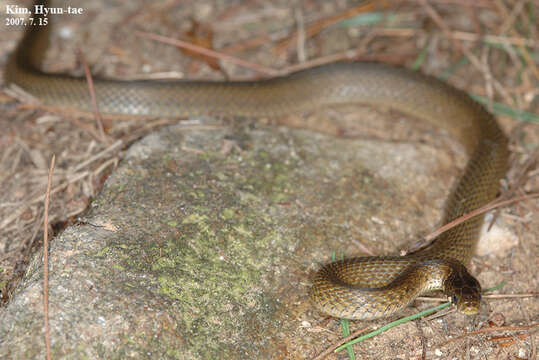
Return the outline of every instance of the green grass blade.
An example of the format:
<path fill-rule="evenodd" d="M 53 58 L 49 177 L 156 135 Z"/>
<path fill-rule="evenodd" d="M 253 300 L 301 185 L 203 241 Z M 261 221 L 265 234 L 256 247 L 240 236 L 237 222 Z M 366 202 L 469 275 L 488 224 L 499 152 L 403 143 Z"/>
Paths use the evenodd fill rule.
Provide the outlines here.
<path fill-rule="evenodd" d="M 497 102 L 489 100 L 490 99 L 477 95 L 470 95 L 473 99 L 480 103 L 490 107 L 491 111 L 495 114 L 499 115 L 508 116 L 516 119 L 521 121 L 528 122 L 539 123 L 539 115 L 528 112 L 515 109 L 510 106 Z"/>

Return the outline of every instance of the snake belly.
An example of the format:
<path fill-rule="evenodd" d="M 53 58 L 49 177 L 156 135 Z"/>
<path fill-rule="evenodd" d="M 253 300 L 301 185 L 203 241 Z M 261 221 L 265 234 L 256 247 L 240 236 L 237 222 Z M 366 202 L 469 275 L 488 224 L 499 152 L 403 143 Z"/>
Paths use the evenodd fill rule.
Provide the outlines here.
<path fill-rule="evenodd" d="M 300 113 L 328 105 L 361 103 L 389 107 L 429 122 L 444 129 L 456 138 L 467 150 L 469 159 L 462 176 L 447 200 L 442 223 L 446 223 L 490 202 L 497 194 L 500 179 L 506 174 L 508 158 L 507 139 L 492 115 L 466 94 L 432 77 L 403 69 L 375 63 L 334 63 L 267 80 L 238 82 L 186 81 L 120 81 L 94 78 L 95 93 L 102 113 L 176 117 L 204 115 L 232 115 L 252 117 L 276 117 L 294 112 Z M 460 313 L 471 314 L 477 312 L 480 298 L 480 285 L 466 269 L 477 243 L 483 216 L 478 215 L 441 234 L 429 246 L 406 256 L 360 257 L 335 262 L 322 267 L 314 278 L 310 296 L 315 306 L 323 312 L 333 316 L 355 319 L 372 319 L 390 315 L 403 308 L 424 291 L 440 289 L 453 298 Z M 6 84 L 15 84 L 39 99 L 44 105 L 73 108 L 84 111 L 93 111 L 85 79 L 59 74 L 45 73 L 38 69 L 49 42 L 50 25 L 29 27 L 8 62 L 4 76 Z"/>

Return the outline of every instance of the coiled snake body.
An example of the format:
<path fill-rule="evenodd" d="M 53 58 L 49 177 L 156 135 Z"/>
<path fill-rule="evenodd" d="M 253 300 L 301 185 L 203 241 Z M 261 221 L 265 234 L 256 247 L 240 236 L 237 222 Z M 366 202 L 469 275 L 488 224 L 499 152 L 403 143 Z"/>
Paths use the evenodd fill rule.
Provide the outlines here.
<path fill-rule="evenodd" d="M 107 113 L 178 117 L 205 114 L 233 115 L 255 117 L 272 117 L 294 112 L 301 112 L 327 105 L 356 103 L 379 104 L 410 114 L 444 128 L 462 143 L 468 151 L 470 159 L 460 180 L 447 201 L 443 223 L 448 222 L 491 201 L 496 195 L 500 180 L 506 172 L 508 155 L 507 140 L 492 115 L 462 92 L 433 78 L 402 69 L 374 63 L 336 63 L 268 80 L 245 82 L 176 81 L 172 82 L 139 81 L 129 82 L 95 79 L 95 90 L 101 111 Z M 333 316 L 357 319 L 371 319 L 389 315 L 403 308 L 421 293 L 429 290 L 440 289 L 453 298 L 460 312 L 470 314 L 478 312 L 480 297 L 480 285 L 466 269 L 475 247 L 483 217 L 478 215 L 442 234 L 427 247 L 403 257 L 361 257 L 335 262 L 324 266 L 315 276 L 310 294 L 317 308 Z M 6 82 L 15 84 L 38 98 L 46 105 L 71 107 L 91 112 L 87 85 L 84 79 L 64 75 L 43 73 L 37 68 L 48 45 L 48 26 L 33 26 L 28 29 L 8 63 L 5 74 Z"/>

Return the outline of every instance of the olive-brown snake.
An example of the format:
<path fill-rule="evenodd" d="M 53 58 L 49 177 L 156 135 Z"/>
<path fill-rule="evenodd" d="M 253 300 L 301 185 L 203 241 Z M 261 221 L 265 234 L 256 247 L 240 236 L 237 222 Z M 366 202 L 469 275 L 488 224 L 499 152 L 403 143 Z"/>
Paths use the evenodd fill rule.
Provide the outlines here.
<path fill-rule="evenodd" d="M 326 105 L 360 103 L 388 106 L 444 128 L 464 145 L 470 158 L 462 177 L 447 201 L 443 223 L 448 222 L 493 200 L 499 188 L 499 181 L 506 173 L 508 156 L 507 139 L 492 115 L 462 92 L 434 78 L 398 68 L 372 63 L 335 63 L 273 79 L 245 82 L 176 81 L 170 82 L 143 81 L 129 82 L 95 79 L 95 90 L 100 108 L 103 113 L 179 117 L 204 114 L 211 115 L 234 115 L 254 117 L 275 117 L 294 112 L 299 113 Z M 334 316 L 358 319 L 370 319 L 389 315 L 403 308 L 425 290 L 441 289 L 453 298 L 460 312 L 470 314 L 478 311 L 480 296 L 480 285 L 465 269 L 475 249 L 483 219 L 481 214 L 443 233 L 427 247 L 404 257 L 365 257 L 342 260 L 325 266 L 315 276 L 310 294 L 313 301 L 320 310 Z M 37 68 L 48 45 L 48 27 L 34 26 L 28 28 L 23 39 L 9 60 L 5 74 L 5 83 L 17 85 L 38 98 L 46 105 L 69 107 L 87 111 L 92 111 L 85 79 L 65 75 L 44 73 Z"/>

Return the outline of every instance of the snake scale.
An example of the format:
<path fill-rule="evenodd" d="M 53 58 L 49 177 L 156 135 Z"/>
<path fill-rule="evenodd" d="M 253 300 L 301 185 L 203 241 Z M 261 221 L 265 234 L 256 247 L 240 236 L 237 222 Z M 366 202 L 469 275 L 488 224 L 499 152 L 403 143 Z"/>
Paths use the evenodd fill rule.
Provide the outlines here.
<path fill-rule="evenodd" d="M 252 117 L 276 117 L 293 112 L 298 113 L 329 105 L 359 103 L 390 107 L 442 127 L 464 145 L 470 157 L 462 176 L 447 200 L 443 220 L 444 224 L 493 200 L 497 193 L 500 179 L 506 174 L 508 159 L 507 139 L 492 115 L 463 92 L 434 78 L 403 69 L 375 63 L 334 63 L 267 80 L 240 82 L 178 81 L 161 82 L 151 81 L 122 81 L 95 79 L 95 90 L 101 111 L 105 113 L 176 117 L 200 115 L 232 115 Z M 392 314 L 406 306 L 422 292 L 438 289 L 451 297 L 459 312 L 472 315 L 478 311 L 481 296 L 479 283 L 466 269 L 475 248 L 483 218 L 480 214 L 443 233 L 426 247 L 405 256 L 360 257 L 334 262 L 322 267 L 315 276 L 310 293 L 312 301 L 319 310 L 333 316 L 355 319 L 374 319 Z M 4 77 L 7 84 L 15 84 L 38 98 L 45 105 L 68 107 L 86 111 L 92 111 L 85 79 L 65 75 L 44 73 L 38 69 L 49 42 L 49 26 L 30 26 L 8 62 Z"/>

